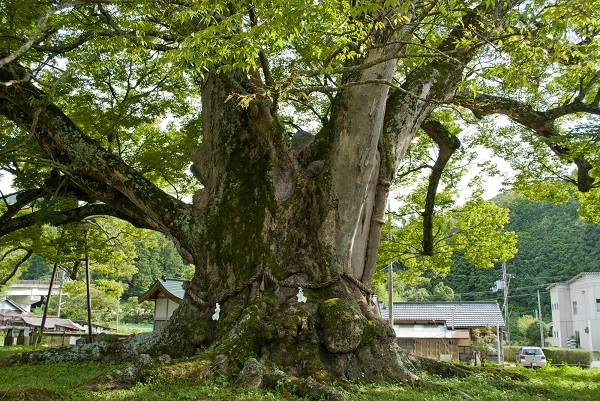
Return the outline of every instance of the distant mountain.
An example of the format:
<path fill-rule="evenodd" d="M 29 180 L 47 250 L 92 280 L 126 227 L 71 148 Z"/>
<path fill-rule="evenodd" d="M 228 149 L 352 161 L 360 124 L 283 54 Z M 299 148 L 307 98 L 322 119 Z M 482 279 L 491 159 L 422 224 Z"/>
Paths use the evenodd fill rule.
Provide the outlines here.
<path fill-rule="evenodd" d="M 504 194 L 493 200 L 498 204 L 511 210 L 510 215 L 510 222 L 505 229 L 516 231 L 519 237 L 518 247 L 519 251 L 513 260 L 507 262 L 508 272 L 514 275 L 513 282 L 514 287 L 548 284 L 568 280 L 580 272 L 589 271 L 600 271 L 600 226 L 595 224 L 588 224 L 578 216 L 577 211 L 579 204 L 577 200 L 573 199 L 564 204 L 538 203 L 531 202 L 521 196 L 513 194 Z"/>
<path fill-rule="evenodd" d="M 549 284 L 568 280 L 580 272 L 589 271 L 600 271 L 600 226 L 587 223 L 577 215 L 578 201 L 574 199 L 564 204 L 534 203 L 519 195 L 512 193 L 506 193 L 495 198 L 494 202 L 503 207 L 510 209 L 510 222 L 505 228 L 518 234 L 518 252 L 513 259 L 507 262 L 507 271 L 511 276 L 509 284 L 509 305 L 512 327 L 518 317 L 524 314 L 534 315 L 537 308 L 537 290 L 540 289 L 543 319 L 549 323 L 551 317 L 549 294 L 545 289 Z M 499 263 L 494 269 L 483 269 L 472 266 L 459 254 L 455 259 L 455 263 L 447 277 L 433 281 L 441 281 L 447 286 L 451 287 L 461 300 L 497 300 L 502 306 L 504 293 L 491 291 L 496 281 L 501 279 L 501 267 Z"/>

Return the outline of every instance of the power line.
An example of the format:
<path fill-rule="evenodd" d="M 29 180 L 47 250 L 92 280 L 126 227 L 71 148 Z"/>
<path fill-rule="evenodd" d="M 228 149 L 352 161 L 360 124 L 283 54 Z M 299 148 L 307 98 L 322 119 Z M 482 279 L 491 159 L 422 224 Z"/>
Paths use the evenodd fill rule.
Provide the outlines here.
<path fill-rule="evenodd" d="M 458 293 L 454 293 L 450 295 L 456 296 L 479 295 L 492 294 L 498 294 L 498 299 L 501 295 L 497 291 L 491 290 L 481 291 Z M 528 290 L 544 288 L 553 283 L 545 283 L 547 284 L 542 284 L 530 286 L 511 288 L 511 292 L 524 290 Z M 443 298 L 451 294 L 419 294 L 418 297 L 421 298 Z M 509 298 L 528 296 L 536 295 L 534 294 L 524 294 L 520 295 L 508 295 Z"/>

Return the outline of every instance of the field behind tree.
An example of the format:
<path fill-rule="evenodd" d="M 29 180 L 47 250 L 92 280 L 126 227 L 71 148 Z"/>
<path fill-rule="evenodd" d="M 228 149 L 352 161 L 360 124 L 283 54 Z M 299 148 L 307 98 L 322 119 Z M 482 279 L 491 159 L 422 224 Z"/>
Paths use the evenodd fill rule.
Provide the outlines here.
<path fill-rule="evenodd" d="M 201 400 L 225 401 L 234 399 L 239 401 L 294 400 L 309 400 L 294 395 L 294 386 L 286 382 L 281 382 L 276 389 L 269 391 L 237 389 L 226 378 L 218 377 L 208 382 L 200 383 L 187 380 L 163 380 L 137 384 L 131 388 L 102 390 L 95 384 L 104 373 L 124 366 L 105 363 L 76 363 L 66 361 L 55 364 L 15 364 L 11 366 L 1 366 L 0 401 L 41 400 L 60 400 L 69 401 L 90 400 L 121 401 L 138 400 L 142 401 Z M 480 400 L 516 400 L 525 401 L 558 400 L 596 401 L 600 399 L 600 369 L 583 369 L 567 366 L 542 368 L 534 370 L 522 368 L 492 366 L 472 369 L 473 375 L 467 378 L 434 376 L 422 373 L 422 377 L 436 385 L 424 387 L 412 387 L 389 383 L 365 384 L 350 384 L 343 391 L 348 401 L 413 400 L 438 401 L 471 399 Z M 23 351 L 22 347 L 0 347 L 0 362 L 15 353 Z"/>

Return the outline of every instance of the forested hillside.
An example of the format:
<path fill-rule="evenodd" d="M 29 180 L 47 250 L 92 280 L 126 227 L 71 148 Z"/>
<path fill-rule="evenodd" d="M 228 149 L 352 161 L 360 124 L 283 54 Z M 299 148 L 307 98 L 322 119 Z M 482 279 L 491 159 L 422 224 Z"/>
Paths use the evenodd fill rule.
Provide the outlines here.
<path fill-rule="evenodd" d="M 515 257 L 507 262 L 507 271 L 511 276 L 509 284 L 509 304 L 511 323 L 511 329 L 517 318 L 525 314 L 533 315 L 537 305 L 537 289 L 541 294 L 543 318 L 548 323 L 551 319 L 549 295 L 545 288 L 551 283 L 565 281 L 583 271 L 600 271 L 600 226 L 587 223 L 577 215 L 578 202 L 573 199 L 564 204 L 534 203 L 519 195 L 509 193 L 501 195 L 494 199 L 495 203 L 510 210 L 510 222 L 505 228 L 516 232 L 518 236 L 518 252 Z M 501 279 L 501 266 L 497 265 L 492 269 L 479 269 L 467 263 L 464 258 L 458 256 L 448 276 L 442 279 L 431 279 L 432 287 L 441 281 L 454 290 L 456 299 L 469 300 L 497 300 L 502 305 L 502 291 L 494 293 L 495 281 Z"/>

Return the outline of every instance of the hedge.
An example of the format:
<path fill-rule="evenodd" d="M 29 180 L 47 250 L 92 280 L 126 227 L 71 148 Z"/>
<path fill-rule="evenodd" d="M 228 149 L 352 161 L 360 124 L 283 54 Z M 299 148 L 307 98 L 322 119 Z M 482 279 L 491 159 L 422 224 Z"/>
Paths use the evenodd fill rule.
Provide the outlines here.
<path fill-rule="evenodd" d="M 585 368 L 589 368 L 593 360 L 593 352 L 588 350 L 578 349 L 573 349 L 549 347 L 541 347 L 547 359 L 550 361 L 552 365 L 564 365 L 579 366 Z M 504 361 L 513 363 L 516 362 L 516 355 L 521 346 L 504 346 Z"/>

